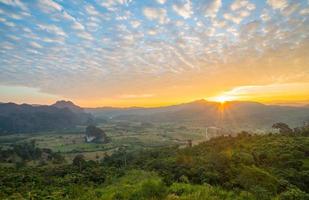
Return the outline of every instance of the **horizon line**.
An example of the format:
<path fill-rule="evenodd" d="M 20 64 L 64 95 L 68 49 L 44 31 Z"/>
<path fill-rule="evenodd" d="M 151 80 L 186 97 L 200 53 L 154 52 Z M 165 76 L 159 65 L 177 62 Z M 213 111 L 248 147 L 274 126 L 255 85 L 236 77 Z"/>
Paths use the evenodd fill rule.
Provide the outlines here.
<path fill-rule="evenodd" d="M 193 103 L 201 101 L 204 101 L 208 103 L 221 104 L 234 103 L 238 102 L 247 103 L 256 103 L 268 106 L 277 106 L 298 107 L 305 107 L 309 106 L 309 101 L 307 102 L 303 101 L 302 103 L 298 102 L 280 102 L 280 100 L 271 103 L 249 100 L 228 100 L 223 102 L 215 101 L 208 100 L 204 98 L 200 99 L 198 99 L 181 103 L 175 103 L 158 106 L 152 105 L 154 106 L 138 106 L 134 105 L 130 106 L 122 106 L 102 105 L 93 107 L 85 106 L 81 106 L 73 101 L 73 100 L 64 99 L 58 100 L 53 103 L 49 104 L 28 103 L 26 102 L 22 103 L 12 102 L 14 101 L 2 102 L 0 100 L 0 104 L 7 104 L 12 103 L 18 105 L 42 106 L 51 106 L 57 102 L 61 101 L 70 102 L 79 107 L 85 109 L 89 109 L 110 108 L 119 108 L 124 109 L 137 108 L 150 108 L 148 109 L 154 108 L 167 107 L 180 105 Z"/>

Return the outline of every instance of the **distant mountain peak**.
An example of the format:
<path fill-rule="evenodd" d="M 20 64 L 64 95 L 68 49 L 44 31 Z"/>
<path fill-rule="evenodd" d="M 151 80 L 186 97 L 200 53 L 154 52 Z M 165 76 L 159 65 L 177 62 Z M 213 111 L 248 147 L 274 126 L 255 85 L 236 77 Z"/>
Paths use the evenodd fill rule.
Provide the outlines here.
<path fill-rule="evenodd" d="M 50 106 L 53 106 L 59 108 L 67 108 L 74 112 L 82 112 L 83 110 L 84 109 L 76 105 L 71 101 L 60 100 L 55 103 Z"/>
<path fill-rule="evenodd" d="M 77 106 L 71 101 L 61 100 L 57 100 L 59 101 L 55 101 L 57 102 L 52 105 L 72 105 Z"/>

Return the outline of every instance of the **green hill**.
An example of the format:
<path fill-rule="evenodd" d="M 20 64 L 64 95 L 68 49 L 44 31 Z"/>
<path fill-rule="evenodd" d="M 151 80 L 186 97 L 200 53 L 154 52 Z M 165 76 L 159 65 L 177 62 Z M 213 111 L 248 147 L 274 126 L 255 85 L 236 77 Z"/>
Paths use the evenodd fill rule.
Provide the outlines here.
<path fill-rule="evenodd" d="M 164 200 L 179 199 L 196 200 L 200 199 L 219 200 L 223 199 L 232 200 L 239 199 L 248 200 L 269 200 L 308 200 L 309 190 L 309 146 L 308 129 L 303 128 L 300 132 L 295 133 L 260 135 L 250 135 L 244 132 L 235 137 L 218 137 L 192 147 L 180 148 L 176 146 L 131 152 L 127 152 L 125 148 L 121 148 L 110 156 L 106 156 L 101 162 L 87 161 L 80 155 L 76 156 L 72 164 L 34 166 L 0 167 L 0 199 L 100 199 L 104 200 L 127 199 L 142 199 Z"/>

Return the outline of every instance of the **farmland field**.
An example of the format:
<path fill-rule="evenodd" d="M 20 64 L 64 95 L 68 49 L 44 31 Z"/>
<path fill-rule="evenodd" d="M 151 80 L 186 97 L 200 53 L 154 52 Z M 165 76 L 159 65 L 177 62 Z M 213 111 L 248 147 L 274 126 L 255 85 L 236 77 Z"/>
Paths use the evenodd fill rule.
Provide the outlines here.
<path fill-rule="evenodd" d="M 120 147 L 124 147 L 127 151 L 132 151 L 140 149 L 161 147 L 175 145 L 186 146 L 189 139 L 195 144 L 204 140 L 204 128 L 200 127 L 188 127 L 175 124 L 162 124 L 142 123 L 138 123 L 119 121 L 111 121 L 97 126 L 102 129 L 111 140 L 109 143 L 86 143 L 84 138 L 85 134 L 84 131 L 86 127 L 79 127 L 78 129 L 74 130 L 59 132 L 44 132 L 40 133 L 18 134 L 0 136 L 0 146 L 3 148 L 7 148 L 10 144 L 28 142 L 34 139 L 39 148 L 47 148 L 64 155 L 67 161 L 69 162 L 78 154 L 83 153 L 86 159 L 93 160 L 100 159 L 107 155 L 109 155 Z"/>

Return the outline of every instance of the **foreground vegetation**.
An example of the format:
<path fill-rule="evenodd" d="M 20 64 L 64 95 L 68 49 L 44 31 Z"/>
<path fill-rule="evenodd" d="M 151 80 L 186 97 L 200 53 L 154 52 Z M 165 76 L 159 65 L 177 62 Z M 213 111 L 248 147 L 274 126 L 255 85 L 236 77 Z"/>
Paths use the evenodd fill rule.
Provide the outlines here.
<path fill-rule="evenodd" d="M 240 134 L 236 137 L 219 137 L 192 147 L 182 148 L 175 146 L 129 152 L 122 148 L 110 156 L 106 156 L 102 161 L 86 161 L 82 155 L 76 156 L 71 164 L 60 163 L 61 159 L 58 154 L 50 152 L 51 162 L 38 165 L 32 165 L 0 166 L 0 199 L 143 199 L 194 199 L 246 199 L 305 200 L 309 198 L 309 129 L 303 129 L 296 132 L 264 135 L 250 135 L 246 133 Z M 39 149 L 31 152 L 38 156 Z M 36 159 L 28 155 L 27 160 Z"/>

